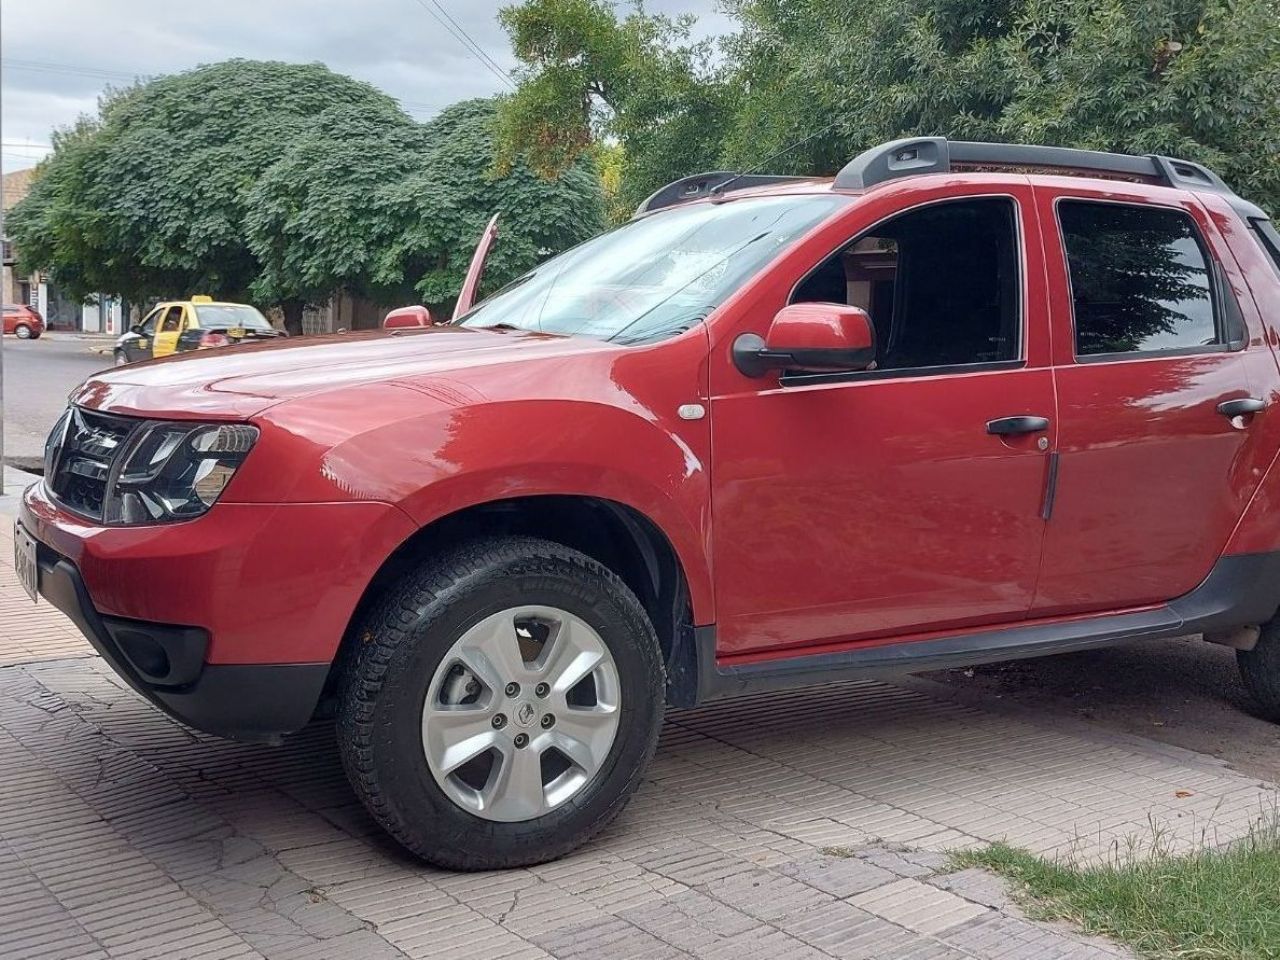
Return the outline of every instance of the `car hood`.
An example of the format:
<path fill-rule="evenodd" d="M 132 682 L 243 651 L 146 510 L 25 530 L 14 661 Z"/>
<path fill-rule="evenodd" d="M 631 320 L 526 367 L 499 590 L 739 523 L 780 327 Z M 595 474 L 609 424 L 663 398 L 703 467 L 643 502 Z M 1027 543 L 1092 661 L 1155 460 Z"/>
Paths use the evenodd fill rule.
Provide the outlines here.
<path fill-rule="evenodd" d="M 586 337 L 566 337 L 519 331 L 447 326 L 417 330 L 344 334 L 222 348 L 176 355 L 165 359 L 114 368 L 93 376 L 72 393 L 71 401 L 89 408 L 124 414 L 163 417 L 244 419 L 282 401 L 349 386 L 388 381 L 416 382 L 422 377 L 479 367 L 618 348 Z"/>

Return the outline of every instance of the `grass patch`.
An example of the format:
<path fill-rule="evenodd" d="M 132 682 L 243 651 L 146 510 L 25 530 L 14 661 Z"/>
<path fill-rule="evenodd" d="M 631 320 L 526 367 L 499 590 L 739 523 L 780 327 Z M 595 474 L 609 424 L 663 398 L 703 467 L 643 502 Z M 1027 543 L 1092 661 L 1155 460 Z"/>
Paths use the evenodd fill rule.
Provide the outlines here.
<path fill-rule="evenodd" d="M 1103 866 L 1087 867 L 1051 862 L 1003 844 L 954 855 L 955 866 L 982 866 L 1014 881 L 1034 917 L 1072 921 L 1090 933 L 1106 935 L 1147 955 L 1205 960 L 1280 960 L 1280 827 L 1274 822 L 1255 828 L 1248 838 L 1222 850 L 1206 849 L 1184 856 L 1170 856 L 1157 841 L 1153 851 L 1140 857 L 1120 857 Z"/>

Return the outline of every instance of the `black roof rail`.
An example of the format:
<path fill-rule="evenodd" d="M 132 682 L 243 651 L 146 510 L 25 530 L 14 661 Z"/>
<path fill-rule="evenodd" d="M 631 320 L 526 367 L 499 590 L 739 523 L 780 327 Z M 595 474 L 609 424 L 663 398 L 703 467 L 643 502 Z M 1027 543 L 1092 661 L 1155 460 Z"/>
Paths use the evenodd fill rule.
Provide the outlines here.
<path fill-rule="evenodd" d="M 1199 163 L 1158 155 L 1140 156 L 1048 146 L 948 140 L 944 137 L 920 137 L 895 140 L 866 150 L 852 160 L 835 176 L 834 189 L 862 190 L 890 180 L 922 174 L 951 172 L 954 166 L 1033 167 L 1128 177 L 1193 191 L 1208 191 L 1222 194 L 1240 215 L 1250 219 L 1267 218 L 1266 212 L 1235 194 L 1216 174 Z M 639 217 L 660 209 L 724 193 L 785 182 L 809 180 L 813 177 L 764 174 L 740 174 L 730 171 L 713 171 L 682 178 L 660 188 L 637 207 L 634 216 Z"/>
<path fill-rule="evenodd" d="M 1234 195 L 1228 186 L 1214 173 L 1201 165 L 1188 161 L 1155 155 L 1138 156 L 1049 146 L 957 141 L 941 137 L 921 137 L 896 140 L 864 151 L 847 164 L 836 176 L 834 186 L 838 189 L 864 189 L 892 179 L 920 174 L 949 172 L 956 165 L 1056 167 L 1083 172 L 1093 172 L 1139 178 L 1185 189 L 1206 190 Z"/>
<path fill-rule="evenodd" d="M 810 177 L 764 174 L 742 174 L 732 171 L 711 171 L 682 178 L 666 185 L 653 193 L 637 207 L 634 216 L 638 217 L 662 208 L 709 197 L 721 187 L 725 193 L 783 182 L 814 179 Z"/>

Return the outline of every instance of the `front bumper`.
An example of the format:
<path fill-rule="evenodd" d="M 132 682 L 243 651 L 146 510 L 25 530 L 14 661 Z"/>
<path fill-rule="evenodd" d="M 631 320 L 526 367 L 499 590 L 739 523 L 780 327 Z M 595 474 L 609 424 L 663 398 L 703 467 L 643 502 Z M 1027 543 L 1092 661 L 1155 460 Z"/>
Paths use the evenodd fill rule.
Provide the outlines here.
<path fill-rule="evenodd" d="M 107 662 L 142 695 L 173 716 L 203 731 L 240 739 L 263 739 L 300 729 L 311 717 L 344 633 L 375 572 L 415 527 L 401 511 L 387 504 L 367 502 L 316 504 L 219 504 L 195 521 L 143 527 L 103 527 L 64 510 L 39 482 L 24 493 L 18 519 L 37 542 L 41 593 L 73 620 Z"/>
<path fill-rule="evenodd" d="M 262 741 L 301 729 L 312 717 L 329 672 L 329 663 L 217 665 L 204 663 L 209 634 L 202 629 L 101 616 L 94 606 L 77 567 L 41 543 L 38 558 L 41 594 L 73 621 L 107 663 L 141 695 L 169 715 L 193 727 L 215 735 L 241 740 Z"/>

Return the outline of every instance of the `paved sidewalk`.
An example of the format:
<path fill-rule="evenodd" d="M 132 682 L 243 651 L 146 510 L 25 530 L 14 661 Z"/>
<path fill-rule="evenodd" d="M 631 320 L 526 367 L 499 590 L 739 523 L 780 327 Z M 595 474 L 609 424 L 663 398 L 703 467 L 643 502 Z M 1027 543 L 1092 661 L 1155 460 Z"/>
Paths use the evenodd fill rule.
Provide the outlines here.
<path fill-rule="evenodd" d="M 1120 949 L 1020 917 L 998 881 L 978 871 L 947 873 L 945 851 L 1001 838 L 1049 854 L 1100 856 L 1159 827 L 1181 845 L 1232 840 L 1278 801 L 1276 791 L 1205 758 L 1174 748 L 960 704 L 929 682 L 843 684 L 672 714 L 651 772 L 625 815 L 584 851 L 552 865 L 500 873 L 450 875 L 407 859 L 371 822 L 345 783 L 328 726 L 319 724 L 277 748 L 219 741 L 176 726 L 123 687 L 62 616 L 21 596 L 10 565 L 9 520 L 0 522 L 0 957 L 501 958 L 898 958 L 916 960 L 1126 957 Z"/>

